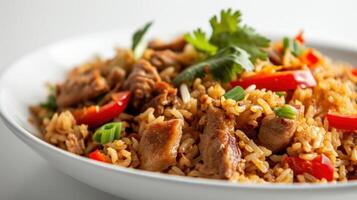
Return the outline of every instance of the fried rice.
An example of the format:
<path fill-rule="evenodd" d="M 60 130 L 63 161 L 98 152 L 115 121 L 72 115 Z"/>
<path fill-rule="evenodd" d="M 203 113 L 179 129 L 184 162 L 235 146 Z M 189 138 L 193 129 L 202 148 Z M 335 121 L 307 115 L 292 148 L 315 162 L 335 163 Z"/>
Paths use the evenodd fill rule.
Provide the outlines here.
<path fill-rule="evenodd" d="M 244 98 L 239 100 L 228 98 L 224 95 L 232 89 L 232 85 L 215 80 L 211 76 L 197 77 L 191 82 L 174 85 L 173 80 L 180 73 L 201 59 L 199 51 L 181 37 L 170 42 L 152 41 L 139 59 L 135 59 L 131 49 L 120 48 L 116 50 L 116 57 L 109 59 L 95 58 L 71 70 L 64 82 L 55 85 L 57 104 L 55 110 L 39 104 L 30 108 L 33 114 L 32 121 L 37 124 L 45 141 L 67 151 L 87 157 L 94 151 L 99 151 L 103 161 L 123 167 L 141 169 L 182 176 L 224 179 L 235 182 L 274 183 L 312 183 L 341 182 L 355 179 L 357 175 L 357 131 L 331 127 L 326 115 L 331 112 L 352 116 L 357 114 L 356 93 L 357 76 L 353 75 L 351 65 L 330 59 L 314 49 L 308 48 L 319 61 L 310 66 L 304 58 L 293 55 L 290 51 L 281 52 L 283 42 L 279 41 L 272 43 L 266 51 L 278 51 L 280 63 L 273 62 L 273 58 L 266 60 L 257 60 L 252 71 L 245 71 L 238 77 L 242 79 L 263 73 L 273 74 L 283 71 L 310 70 L 317 84 L 312 87 L 298 87 L 281 95 L 277 92 L 264 88 L 259 88 L 254 84 L 244 88 Z M 92 106 L 103 107 L 111 102 L 111 95 L 123 91 L 131 91 L 131 98 L 124 110 L 108 122 L 122 122 L 121 136 L 103 144 L 95 140 L 93 136 L 99 127 L 79 122 L 77 111 Z M 274 108 L 290 105 L 294 107 L 298 113 L 294 121 L 296 127 L 287 143 L 277 152 L 258 139 L 264 119 L 268 116 L 277 116 Z M 213 110 L 223 114 L 225 124 L 219 126 L 222 131 L 227 126 L 231 127 L 226 135 L 233 146 L 232 154 L 219 150 L 228 148 L 231 144 L 221 143 L 222 147 L 210 150 L 216 143 L 204 146 L 205 134 L 211 134 L 208 129 L 212 116 Z M 321 155 L 329 160 L 333 174 L 331 180 L 317 175 L 311 170 L 300 171 L 286 160 L 291 157 L 310 164 Z M 82 95 L 69 103 L 73 95 Z M 70 87 L 74 94 L 67 92 L 65 87 Z M 165 132 L 161 137 L 156 132 Z M 215 165 L 218 169 L 207 169 Z M 221 162 L 231 162 L 229 166 Z"/>

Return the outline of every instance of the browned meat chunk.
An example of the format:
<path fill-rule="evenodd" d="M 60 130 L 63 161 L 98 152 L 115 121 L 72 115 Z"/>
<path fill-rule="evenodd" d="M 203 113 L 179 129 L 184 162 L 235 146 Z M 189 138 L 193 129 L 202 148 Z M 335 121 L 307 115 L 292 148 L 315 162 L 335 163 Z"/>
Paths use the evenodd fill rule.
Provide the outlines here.
<path fill-rule="evenodd" d="M 280 151 L 280 150 L 284 149 L 289 145 L 297 127 L 297 123 L 295 120 L 283 118 L 273 115 L 267 115 L 262 121 L 258 136 L 258 139 L 261 144 L 275 153 Z"/>
<path fill-rule="evenodd" d="M 178 119 L 173 119 L 168 121 L 162 122 L 157 122 L 149 125 L 144 131 L 141 138 L 139 146 L 139 153 L 141 164 L 139 168 L 152 171 L 162 171 L 166 169 L 170 166 L 176 163 L 177 149 L 178 149 L 182 134 L 182 121 Z"/>
<path fill-rule="evenodd" d="M 234 121 L 226 118 L 223 111 L 215 108 L 210 108 L 207 114 L 207 124 L 204 129 L 203 134 L 200 135 L 200 142 L 199 147 L 204 165 L 208 175 L 215 175 L 221 178 L 230 178 L 233 174 L 236 169 L 241 156 L 241 153 L 237 146 L 235 137 L 232 134 L 234 130 Z"/>
<path fill-rule="evenodd" d="M 118 85 L 121 85 L 125 78 L 126 73 L 125 70 L 119 67 L 115 67 L 111 69 L 107 77 L 107 79 L 108 83 L 111 88 L 116 87 L 118 87 Z"/>
<path fill-rule="evenodd" d="M 190 65 L 197 59 L 196 54 L 191 52 L 190 49 L 184 50 L 186 51 L 180 53 L 174 52 L 170 50 L 156 51 L 153 52 L 150 58 L 150 62 L 160 71 L 168 67 L 173 67 L 178 71 L 182 68 Z"/>
<path fill-rule="evenodd" d="M 159 115 L 163 114 L 165 106 L 168 106 L 175 102 L 176 98 L 177 90 L 167 83 L 165 82 L 160 82 L 156 84 L 155 89 L 155 94 L 157 94 L 156 96 L 152 98 L 149 102 L 144 105 L 141 110 L 144 111 L 148 108 L 152 106 L 155 110 L 155 114 L 157 115 Z"/>
<path fill-rule="evenodd" d="M 106 73 L 105 71 L 114 67 L 119 67 L 124 70 L 126 71 L 130 71 L 135 62 L 135 59 L 133 53 L 130 49 L 124 49 L 118 48 L 120 49 L 116 49 L 116 53 L 115 57 L 111 60 L 109 61 L 108 66 L 107 68 L 103 68 L 101 72 Z"/>
<path fill-rule="evenodd" d="M 268 55 L 271 62 L 276 65 L 281 65 L 282 63 L 282 59 L 278 52 L 276 50 L 272 49 L 268 51 Z"/>
<path fill-rule="evenodd" d="M 108 85 L 106 81 L 100 74 L 99 70 L 91 70 L 84 73 L 75 76 L 71 76 L 62 84 L 57 86 L 57 105 L 60 107 L 65 107 L 73 105 L 77 103 L 82 102 L 95 97 L 108 91 L 109 89 Z"/>
<path fill-rule="evenodd" d="M 133 103 L 134 107 L 138 107 L 143 104 L 146 100 L 152 97 L 152 93 L 157 82 L 161 81 L 161 80 L 158 73 L 156 68 L 151 65 L 148 61 L 142 59 L 140 60 L 139 60 L 137 64 L 135 64 L 133 69 L 126 81 L 124 83 L 124 88 L 129 89 L 133 94 Z"/>
<path fill-rule="evenodd" d="M 154 40 L 149 42 L 148 47 L 154 50 L 164 50 L 169 49 L 175 51 L 182 51 L 184 48 L 186 44 L 186 42 L 182 36 L 175 39 L 168 43 L 166 43 L 160 40 Z"/>
<path fill-rule="evenodd" d="M 119 67 L 113 67 L 109 72 L 107 76 L 106 76 L 108 84 L 110 88 L 110 91 L 107 93 L 105 95 L 98 103 L 98 105 L 102 105 L 107 103 L 113 99 L 113 95 L 120 91 L 121 87 L 122 86 L 125 79 L 125 77 L 126 71 L 123 69 Z"/>

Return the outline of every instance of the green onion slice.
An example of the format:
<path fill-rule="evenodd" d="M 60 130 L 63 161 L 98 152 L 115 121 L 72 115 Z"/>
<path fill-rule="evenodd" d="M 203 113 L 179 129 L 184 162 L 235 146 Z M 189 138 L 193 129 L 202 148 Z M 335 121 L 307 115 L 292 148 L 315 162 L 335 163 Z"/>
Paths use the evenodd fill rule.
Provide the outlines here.
<path fill-rule="evenodd" d="M 238 101 L 243 100 L 245 96 L 245 92 L 243 88 L 239 86 L 237 86 L 235 87 L 223 95 L 226 99 L 232 99 L 236 101 Z"/>
<path fill-rule="evenodd" d="M 98 143 L 102 144 L 102 145 L 113 141 L 117 139 L 120 139 L 121 135 L 122 127 L 122 122 L 111 122 L 113 123 L 108 123 L 102 126 L 98 129 L 97 129 L 95 133 L 93 134 L 92 139 Z"/>
<path fill-rule="evenodd" d="M 295 119 L 297 116 L 297 109 L 292 106 L 288 105 L 284 105 L 281 107 L 275 107 L 274 110 L 275 114 L 280 117 L 290 119 Z"/>
<path fill-rule="evenodd" d="M 280 97 L 288 95 L 287 94 L 287 93 L 283 91 L 279 91 L 281 92 L 276 92 L 276 95 Z"/>

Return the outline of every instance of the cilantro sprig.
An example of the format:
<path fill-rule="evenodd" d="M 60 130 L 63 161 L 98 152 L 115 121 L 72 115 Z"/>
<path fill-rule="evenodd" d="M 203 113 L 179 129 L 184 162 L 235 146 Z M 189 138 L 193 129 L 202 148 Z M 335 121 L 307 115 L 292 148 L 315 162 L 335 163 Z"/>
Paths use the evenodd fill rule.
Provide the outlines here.
<path fill-rule="evenodd" d="M 264 48 L 269 47 L 270 40 L 256 33 L 254 29 L 245 25 L 241 26 L 241 13 L 238 11 L 233 11 L 230 9 L 220 11 L 220 16 L 213 16 L 210 21 L 212 32 L 208 38 L 206 33 L 200 29 L 193 31 L 193 33 L 186 33 L 184 37 L 186 41 L 195 47 L 195 49 L 202 53 L 204 59 L 183 71 L 174 79 L 174 83 L 177 85 L 183 82 L 189 82 L 193 80 L 197 77 L 204 77 L 206 74 L 211 73 L 213 79 L 224 82 L 228 82 L 234 79 L 245 70 L 250 72 L 253 68 L 253 63 L 258 59 L 265 60 L 268 56 Z"/>
<path fill-rule="evenodd" d="M 199 51 L 212 55 L 216 53 L 218 48 L 214 45 L 210 43 L 206 37 L 206 33 L 201 30 L 202 29 L 198 29 L 192 32 L 194 33 L 191 34 L 187 33 L 184 35 L 184 39 L 189 43 L 191 44 Z"/>
<path fill-rule="evenodd" d="M 176 86 L 183 82 L 192 82 L 195 78 L 199 77 L 201 78 L 205 76 L 207 72 L 211 73 L 213 79 L 218 81 L 227 82 L 237 77 L 235 75 L 242 73 L 244 69 L 249 71 L 253 69 L 253 66 L 249 59 L 249 55 L 243 50 L 237 47 L 233 46 L 229 46 L 220 50 L 213 56 L 207 58 L 207 59 L 197 63 L 187 68 L 176 77 L 173 81 Z"/>
<path fill-rule="evenodd" d="M 185 37 L 186 41 L 193 45 L 196 49 L 207 54 L 212 55 L 220 49 L 224 48 L 230 45 L 238 47 L 248 52 L 250 56 L 250 60 L 254 63 L 258 59 L 264 60 L 268 58 L 267 52 L 263 49 L 269 46 L 270 40 L 263 36 L 256 33 L 254 29 L 246 25 L 241 25 L 241 13 L 238 11 L 232 11 L 232 9 L 225 10 L 221 10 L 220 17 L 214 16 L 210 19 L 210 23 L 212 31 L 211 37 L 206 38 L 206 33 L 199 29 L 193 32 L 194 38 L 190 34 L 186 34 Z"/>

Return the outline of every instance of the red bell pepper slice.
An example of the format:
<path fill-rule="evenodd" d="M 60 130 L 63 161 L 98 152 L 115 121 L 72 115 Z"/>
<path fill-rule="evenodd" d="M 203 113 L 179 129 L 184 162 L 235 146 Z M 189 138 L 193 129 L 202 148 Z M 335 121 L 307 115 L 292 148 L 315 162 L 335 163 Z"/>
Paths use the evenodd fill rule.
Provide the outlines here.
<path fill-rule="evenodd" d="M 309 49 L 304 53 L 303 58 L 303 59 L 308 66 L 312 66 L 316 65 L 319 61 L 320 60 L 311 49 Z"/>
<path fill-rule="evenodd" d="M 88 157 L 91 159 L 96 160 L 101 162 L 110 163 L 108 159 L 101 151 L 97 149 L 97 150 L 94 151 L 89 154 Z"/>
<path fill-rule="evenodd" d="M 352 74 L 356 76 L 357 76 L 357 68 L 356 68 L 352 70 Z"/>
<path fill-rule="evenodd" d="M 303 31 L 300 31 L 295 37 L 294 39 L 302 44 L 306 43 L 305 42 L 303 35 Z"/>
<path fill-rule="evenodd" d="M 265 88 L 269 90 L 276 91 L 283 91 L 294 90 L 299 86 L 302 88 L 312 87 L 316 86 L 316 82 L 310 70 L 297 70 L 295 71 L 288 71 L 278 72 L 266 74 L 259 74 L 247 77 L 240 80 L 235 81 L 231 82 L 231 86 L 240 86 L 246 88 L 251 85 L 255 84 L 257 89 L 261 89 Z"/>
<path fill-rule="evenodd" d="M 329 158 L 327 157 L 323 154 L 322 154 L 317 156 L 317 157 L 310 161 L 304 160 L 296 156 L 290 156 L 288 157 L 284 160 L 294 172 L 295 174 L 299 174 L 308 173 L 315 177 L 319 179 L 325 178 L 328 182 L 333 180 L 334 170 L 333 166 Z"/>
<path fill-rule="evenodd" d="M 100 107 L 98 106 L 92 106 L 84 108 L 80 110 L 74 111 L 74 113 L 73 113 L 78 124 L 87 124 L 89 127 L 94 128 L 106 123 L 110 121 L 116 117 L 125 110 L 130 99 L 131 93 L 128 91 L 124 92 L 120 92 L 112 96 L 113 100 L 110 102 Z"/>
<path fill-rule="evenodd" d="M 346 130 L 350 131 L 357 130 L 357 115 L 346 115 L 336 114 L 329 112 L 328 112 L 327 116 L 326 116 L 329 123 L 329 126 L 338 129 Z"/>

